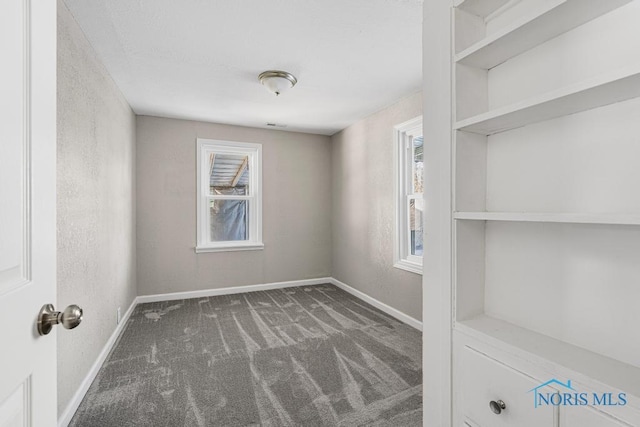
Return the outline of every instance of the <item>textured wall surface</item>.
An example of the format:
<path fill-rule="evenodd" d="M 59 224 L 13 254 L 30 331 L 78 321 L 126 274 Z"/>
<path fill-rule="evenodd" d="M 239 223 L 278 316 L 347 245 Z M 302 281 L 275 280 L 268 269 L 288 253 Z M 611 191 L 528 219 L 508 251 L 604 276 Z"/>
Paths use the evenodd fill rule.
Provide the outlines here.
<path fill-rule="evenodd" d="M 102 65 L 63 2 L 58 1 L 58 77 L 57 208 L 58 284 L 57 303 L 59 310 L 72 303 L 82 306 L 85 314 L 82 325 L 72 331 L 58 329 L 58 404 L 60 414 L 65 408 L 116 326 L 116 309 L 121 306 L 124 314 L 135 296 L 135 194 L 133 169 L 135 162 L 135 116 Z"/>
<path fill-rule="evenodd" d="M 330 189 L 331 185 L 330 138 L 323 136 L 145 116 L 138 116 L 136 141 L 137 225 L 138 295 L 228 287 L 331 276 L 331 256 Z M 194 250 L 196 235 L 196 141 L 197 137 L 245 142 L 261 143 L 263 147 L 263 232 L 264 250 L 196 254 Z"/>
<path fill-rule="evenodd" d="M 422 303 L 421 276 L 393 267 L 394 217 L 394 150 L 393 127 L 422 114 L 422 97 L 418 92 L 332 136 L 332 275 L 337 279 L 419 320 L 422 318 Z"/>

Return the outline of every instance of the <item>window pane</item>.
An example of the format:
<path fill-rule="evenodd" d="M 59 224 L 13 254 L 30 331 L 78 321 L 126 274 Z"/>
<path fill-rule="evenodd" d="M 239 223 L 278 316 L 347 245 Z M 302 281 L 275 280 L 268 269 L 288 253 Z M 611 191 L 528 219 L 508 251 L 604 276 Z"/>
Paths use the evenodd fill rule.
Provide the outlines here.
<path fill-rule="evenodd" d="M 209 153 L 209 159 L 210 195 L 248 195 L 249 186 L 249 167 L 248 156 L 233 154 L 229 154 Z"/>
<path fill-rule="evenodd" d="M 248 240 L 248 200 L 209 200 L 210 230 L 210 238 L 212 242 L 223 241 L 237 241 Z"/>
<path fill-rule="evenodd" d="M 422 214 L 424 201 L 421 198 L 409 200 L 410 227 L 410 244 L 411 254 L 417 256 L 423 256 L 423 233 Z"/>
<path fill-rule="evenodd" d="M 413 138 L 412 143 L 412 170 L 413 192 L 415 194 L 423 194 L 423 136 L 419 137 Z"/>

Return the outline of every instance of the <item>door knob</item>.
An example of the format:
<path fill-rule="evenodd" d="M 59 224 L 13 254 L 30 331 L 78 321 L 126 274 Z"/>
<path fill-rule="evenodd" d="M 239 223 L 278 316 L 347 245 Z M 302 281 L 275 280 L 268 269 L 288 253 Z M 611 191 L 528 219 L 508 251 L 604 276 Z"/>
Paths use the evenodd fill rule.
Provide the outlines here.
<path fill-rule="evenodd" d="M 83 309 L 76 305 L 69 305 L 63 312 L 55 311 L 53 304 L 45 304 L 39 312 L 37 323 L 37 330 L 40 335 L 45 335 L 49 333 L 54 325 L 60 324 L 67 329 L 72 329 L 78 326 L 81 322 L 83 318 Z"/>
<path fill-rule="evenodd" d="M 500 400 L 496 401 L 491 401 L 489 405 L 491 410 L 497 415 L 501 414 L 502 410 L 506 409 L 506 405 L 503 400 Z"/>

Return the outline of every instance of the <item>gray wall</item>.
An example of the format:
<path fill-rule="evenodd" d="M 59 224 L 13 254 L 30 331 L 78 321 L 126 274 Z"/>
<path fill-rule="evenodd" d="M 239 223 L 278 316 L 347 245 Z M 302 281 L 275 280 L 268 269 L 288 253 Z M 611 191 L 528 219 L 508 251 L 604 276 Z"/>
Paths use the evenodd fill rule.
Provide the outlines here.
<path fill-rule="evenodd" d="M 331 256 L 330 189 L 331 185 L 330 138 L 323 136 L 154 117 L 138 116 L 137 123 L 137 268 L 138 295 L 142 295 L 238 286 L 331 276 Z M 196 254 L 194 250 L 196 234 L 196 137 L 258 143 L 263 144 L 263 232 L 264 250 Z"/>
<path fill-rule="evenodd" d="M 57 308 L 61 309 L 74 302 L 84 308 L 85 315 L 82 325 L 72 331 L 58 329 L 58 412 L 63 411 L 83 380 L 116 326 L 116 309 L 121 306 L 124 313 L 135 297 L 135 201 L 133 168 L 135 163 L 135 116 L 94 52 L 63 2 L 58 1 L 58 70 L 57 215 L 58 277 Z"/>
<path fill-rule="evenodd" d="M 332 271 L 333 277 L 419 320 L 422 318 L 422 304 L 421 275 L 393 268 L 394 214 L 394 160 L 393 126 L 423 114 L 421 93 L 416 93 L 332 136 Z"/>

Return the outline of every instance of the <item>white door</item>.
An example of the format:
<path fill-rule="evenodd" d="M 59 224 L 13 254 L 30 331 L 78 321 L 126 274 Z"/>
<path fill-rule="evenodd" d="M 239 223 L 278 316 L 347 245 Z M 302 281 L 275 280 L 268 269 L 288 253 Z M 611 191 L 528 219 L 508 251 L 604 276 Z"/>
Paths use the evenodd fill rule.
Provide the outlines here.
<path fill-rule="evenodd" d="M 0 362 L 0 426 L 54 426 L 56 422 L 56 332 L 40 337 L 36 329 L 36 321 L 39 310 L 45 303 L 55 303 L 56 263 L 56 220 L 55 216 L 56 166 L 56 0 L 0 0 Z"/>

